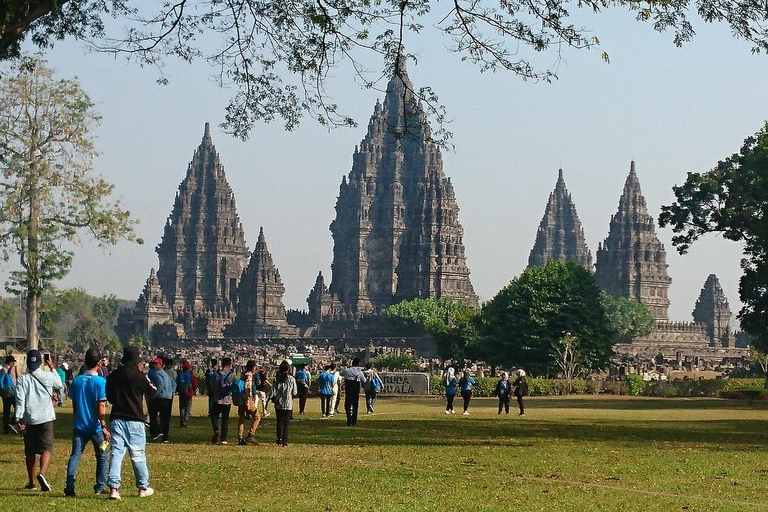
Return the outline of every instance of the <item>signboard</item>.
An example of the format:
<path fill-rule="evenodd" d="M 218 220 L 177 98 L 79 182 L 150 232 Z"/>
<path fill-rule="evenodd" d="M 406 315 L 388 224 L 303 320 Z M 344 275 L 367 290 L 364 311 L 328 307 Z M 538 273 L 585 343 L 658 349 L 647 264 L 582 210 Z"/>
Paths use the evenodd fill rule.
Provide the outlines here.
<path fill-rule="evenodd" d="M 425 373 L 397 372 L 377 372 L 383 382 L 383 389 L 380 394 L 386 396 L 400 396 L 429 395 L 429 375 Z"/>

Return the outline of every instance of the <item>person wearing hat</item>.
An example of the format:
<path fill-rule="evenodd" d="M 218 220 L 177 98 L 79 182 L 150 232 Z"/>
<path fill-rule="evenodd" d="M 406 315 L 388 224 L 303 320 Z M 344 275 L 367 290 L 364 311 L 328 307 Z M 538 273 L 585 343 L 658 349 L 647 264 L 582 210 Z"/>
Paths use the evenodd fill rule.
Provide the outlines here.
<path fill-rule="evenodd" d="M 175 383 L 163 368 L 165 363 L 163 357 L 157 357 L 151 361 L 151 368 L 147 375 L 151 382 L 157 389 L 157 394 L 147 400 L 149 412 L 150 427 L 150 435 L 153 440 L 161 440 L 165 443 L 169 442 L 169 432 L 170 420 L 172 409 L 172 400 L 175 389 Z"/>
<path fill-rule="evenodd" d="M 136 485 L 139 490 L 139 497 L 148 497 L 155 493 L 149 485 L 149 473 L 145 454 L 146 440 L 144 420 L 143 397 L 156 395 L 157 389 L 142 371 L 139 350 L 135 347 L 125 347 L 120 367 L 110 373 L 106 380 L 106 394 L 108 402 L 112 404 L 109 429 L 112 439 L 110 450 L 109 475 L 107 481 L 110 488 L 110 500 L 120 500 L 119 490 L 121 483 L 121 473 L 122 461 L 127 450 L 130 456 L 135 476 Z"/>
<path fill-rule="evenodd" d="M 54 407 L 55 393 L 64 387 L 49 357 L 46 361 L 49 371 L 41 369 L 42 359 L 41 353 L 37 350 L 30 350 L 27 355 L 27 372 L 20 376 L 17 381 L 16 392 L 16 418 L 20 431 L 24 432 L 24 443 L 28 482 L 24 489 L 36 489 L 35 480 L 36 458 L 40 455 L 40 470 L 36 478 L 42 491 L 50 491 L 51 487 L 46 477 L 50 465 L 54 443 L 53 424 L 56 417 Z"/>
<path fill-rule="evenodd" d="M 176 389 L 179 396 L 180 428 L 186 428 L 191 414 L 192 400 L 198 387 L 198 383 L 196 377 L 191 371 L 191 365 L 189 361 L 185 360 L 182 364 L 182 371 L 177 374 L 176 381 Z"/>
<path fill-rule="evenodd" d="M 18 369 L 16 366 L 16 359 L 12 354 L 5 357 L 5 362 L 0 372 L 0 396 L 2 397 L 3 411 L 3 429 L 5 434 L 19 434 L 15 426 L 15 412 L 12 416 L 11 411 L 15 406 L 15 390 L 18 377 Z"/>

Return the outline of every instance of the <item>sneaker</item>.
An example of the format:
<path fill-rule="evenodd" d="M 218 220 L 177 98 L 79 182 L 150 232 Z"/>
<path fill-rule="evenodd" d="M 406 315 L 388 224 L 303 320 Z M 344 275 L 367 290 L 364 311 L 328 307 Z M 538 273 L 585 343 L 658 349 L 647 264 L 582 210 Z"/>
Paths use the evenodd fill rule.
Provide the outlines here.
<path fill-rule="evenodd" d="M 42 491 L 47 492 L 51 491 L 52 488 L 47 480 L 44 475 L 40 474 L 37 476 L 37 480 L 40 485 Z"/>
<path fill-rule="evenodd" d="M 67 497 L 76 497 L 76 495 L 74 487 L 65 487 L 64 492 L 64 496 Z"/>
<path fill-rule="evenodd" d="M 221 441 L 220 444 L 223 445 L 228 445 L 228 442 L 224 440 L 225 441 Z"/>
<path fill-rule="evenodd" d="M 162 439 L 163 436 L 162 433 L 161 433 L 152 438 L 153 441 L 157 441 L 161 439 Z"/>
<path fill-rule="evenodd" d="M 455 414 L 455 410 L 451 409 L 450 414 Z"/>
<path fill-rule="evenodd" d="M 25 490 L 37 490 L 37 488 L 35 484 L 30 482 L 31 483 L 27 483 L 24 487 Z"/>
<path fill-rule="evenodd" d="M 258 443 L 255 439 L 253 435 L 254 434 L 250 434 L 246 436 L 244 440 L 244 444 L 253 445 L 258 445 Z"/>
<path fill-rule="evenodd" d="M 264 411 L 263 417 L 265 417 L 265 418 L 269 416 L 270 416 L 270 412 L 268 411 Z"/>
<path fill-rule="evenodd" d="M 154 490 L 153 488 L 149 487 L 145 488 L 143 488 L 139 490 L 138 496 L 141 498 L 149 497 L 153 495 L 155 491 Z"/>
<path fill-rule="evenodd" d="M 238 440 L 237 445 L 239 446 L 243 446 L 247 445 L 246 441 L 242 438 Z"/>
<path fill-rule="evenodd" d="M 464 411 L 462 414 L 465 416 L 468 416 L 469 414 L 469 412 L 468 411 Z"/>
<path fill-rule="evenodd" d="M 167 440 L 163 440 L 162 443 L 165 444 L 169 444 L 169 440 L 165 439 Z"/>
<path fill-rule="evenodd" d="M 451 411 L 447 410 L 445 410 L 445 413 L 446 415 L 451 414 Z"/>
<path fill-rule="evenodd" d="M 211 443 L 216 445 L 219 439 L 220 432 L 218 430 L 214 432 L 211 439 Z"/>
<path fill-rule="evenodd" d="M 13 431 L 13 434 L 17 434 L 19 433 L 18 430 L 15 425 L 9 425 L 9 428 L 12 433 Z"/>
<path fill-rule="evenodd" d="M 94 495 L 99 495 L 107 493 L 107 494 L 109 493 L 108 489 L 100 488 L 102 489 L 94 488 Z"/>
<path fill-rule="evenodd" d="M 110 489 L 109 499 L 112 500 L 120 500 L 121 498 L 120 493 L 119 495 L 118 489 L 114 488 Z"/>

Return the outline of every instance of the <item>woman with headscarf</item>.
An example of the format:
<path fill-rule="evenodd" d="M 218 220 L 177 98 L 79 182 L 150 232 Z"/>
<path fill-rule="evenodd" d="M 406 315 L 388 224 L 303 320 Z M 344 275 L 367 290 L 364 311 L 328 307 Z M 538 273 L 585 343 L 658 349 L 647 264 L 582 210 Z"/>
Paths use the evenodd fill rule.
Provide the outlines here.
<path fill-rule="evenodd" d="M 514 391 L 519 407 L 519 415 L 524 415 L 524 411 L 523 396 L 528 395 L 528 384 L 526 378 L 526 374 L 524 370 L 518 369 L 516 373 L 517 377 L 513 384 Z"/>
<path fill-rule="evenodd" d="M 511 390 L 511 382 L 509 379 L 508 373 L 505 371 L 501 373 L 501 377 L 496 386 L 496 393 L 499 399 L 498 414 L 501 414 L 503 408 L 505 409 L 505 413 L 509 415 L 509 410 Z"/>
<path fill-rule="evenodd" d="M 472 396 L 473 391 L 473 385 L 475 384 L 475 380 L 471 376 L 470 370 L 467 368 L 463 370 L 463 374 L 459 382 L 459 384 L 461 391 L 461 395 L 463 399 L 463 415 L 469 415 L 468 408 L 469 403 Z"/>
<path fill-rule="evenodd" d="M 293 403 L 293 398 L 298 397 L 298 389 L 296 380 L 291 374 L 291 364 L 285 359 L 279 366 L 278 372 L 271 390 L 271 398 L 274 402 L 276 417 L 276 442 L 278 446 L 288 447 L 288 442 L 289 426 L 292 419 Z"/>
<path fill-rule="evenodd" d="M 445 393 L 447 402 L 445 414 L 454 414 L 455 412 L 453 406 L 454 398 L 455 400 L 457 382 L 455 376 L 455 371 L 453 367 L 449 367 L 444 374 L 442 383 L 445 388 Z"/>

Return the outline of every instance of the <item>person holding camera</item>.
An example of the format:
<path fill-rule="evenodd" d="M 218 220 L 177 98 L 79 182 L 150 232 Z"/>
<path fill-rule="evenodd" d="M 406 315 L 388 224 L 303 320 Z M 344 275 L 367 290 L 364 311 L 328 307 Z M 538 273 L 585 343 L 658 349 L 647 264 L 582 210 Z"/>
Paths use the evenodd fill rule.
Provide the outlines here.
<path fill-rule="evenodd" d="M 24 445 L 28 482 L 24 489 L 35 490 L 35 472 L 38 454 L 40 458 L 40 470 L 36 478 L 42 491 L 49 492 L 51 487 L 46 477 L 51 461 L 54 442 L 53 425 L 56 418 L 54 409 L 55 393 L 64 387 L 50 357 L 45 358 L 49 371 L 41 369 L 41 352 L 33 349 L 27 353 L 27 371 L 17 379 L 16 394 L 16 419 L 20 431 L 24 433 Z"/>

